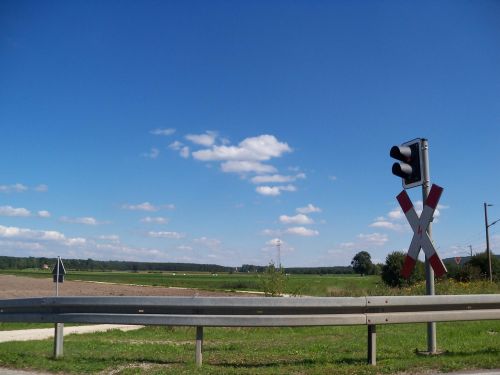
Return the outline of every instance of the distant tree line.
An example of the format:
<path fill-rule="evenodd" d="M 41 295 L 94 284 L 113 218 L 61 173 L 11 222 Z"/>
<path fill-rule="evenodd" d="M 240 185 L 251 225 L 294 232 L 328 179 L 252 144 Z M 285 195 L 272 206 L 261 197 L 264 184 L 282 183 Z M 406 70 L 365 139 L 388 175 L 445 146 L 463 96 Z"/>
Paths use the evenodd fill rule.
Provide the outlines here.
<path fill-rule="evenodd" d="M 224 272 L 232 273 L 236 271 L 244 273 L 261 273 L 266 272 L 267 266 L 250 265 L 245 264 L 238 268 L 222 266 L 213 264 L 177 263 L 163 263 L 143 262 L 121 261 L 103 261 L 95 260 L 90 259 L 63 259 L 66 270 L 87 271 L 131 271 L 135 272 L 144 271 L 169 271 L 178 272 L 182 271 L 219 273 Z M 0 256 L 0 269 L 42 269 L 44 265 L 48 265 L 51 270 L 56 262 L 56 258 L 38 257 L 22 257 Z M 336 266 L 331 267 L 303 267 L 285 268 L 283 272 L 294 274 L 351 274 L 354 272 L 352 267 Z"/>
<path fill-rule="evenodd" d="M 330 267 L 293 267 L 283 268 L 284 272 L 290 274 L 350 274 L 354 273 L 352 266 L 332 266 Z M 238 272 L 249 273 L 259 273 L 266 272 L 269 266 L 261 266 L 245 264 L 238 268 Z"/>
<path fill-rule="evenodd" d="M 85 260 L 81 259 L 63 259 L 66 270 L 91 271 L 181 271 L 204 272 L 229 272 L 234 270 L 234 268 L 211 264 L 177 263 L 163 263 L 143 262 L 121 261 L 101 261 L 90 259 Z M 37 268 L 41 269 L 44 265 L 48 265 L 52 269 L 56 262 L 56 258 L 34 257 L 20 257 L 0 256 L 0 269 L 22 269 Z"/>

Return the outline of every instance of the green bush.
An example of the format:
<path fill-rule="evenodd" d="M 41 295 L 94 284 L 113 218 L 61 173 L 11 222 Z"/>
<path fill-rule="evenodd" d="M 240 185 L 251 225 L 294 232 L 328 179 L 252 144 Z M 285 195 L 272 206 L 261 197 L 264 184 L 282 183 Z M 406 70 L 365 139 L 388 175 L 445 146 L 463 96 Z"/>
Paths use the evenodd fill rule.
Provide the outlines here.
<path fill-rule="evenodd" d="M 265 294 L 267 296 L 280 296 L 284 294 L 286 288 L 287 280 L 283 267 L 277 269 L 272 261 L 265 269 L 263 274 L 264 275 L 260 276 L 261 289 Z"/>
<path fill-rule="evenodd" d="M 389 254 L 386 258 L 386 262 L 383 266 L 381 276 L 385 284 L 391 287 L 406 287 L 414 284 L 419 281 L 425 280 L 425 268 L 423 262 L 417 260 L 415 267 L 409 279 L 406 279 L 401 276 L 401 272 L 406 254 L 397 251 Z"/>

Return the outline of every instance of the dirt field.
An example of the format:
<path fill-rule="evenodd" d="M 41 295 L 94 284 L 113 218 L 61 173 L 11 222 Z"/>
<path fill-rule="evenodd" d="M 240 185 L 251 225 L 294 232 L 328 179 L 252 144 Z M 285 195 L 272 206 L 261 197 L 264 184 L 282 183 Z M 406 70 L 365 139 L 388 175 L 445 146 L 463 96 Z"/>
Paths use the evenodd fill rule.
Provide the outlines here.
<path fill-rule="evenodd" d="M 148 286 L 135 286 L 92 282 L 66 281 L 59 285 L 59 295 L 62 296 L 232 296 L 244 296 L 249 294 L 241 293 L 230 293 L 205 291 L 193 289 L 171 288 Z M 51 296 L 55 296 L 55 285 L 51 278 L 43 279 L 23 277 L 7 275 L 0 275 L 0 298 L 44 297 Z"/>

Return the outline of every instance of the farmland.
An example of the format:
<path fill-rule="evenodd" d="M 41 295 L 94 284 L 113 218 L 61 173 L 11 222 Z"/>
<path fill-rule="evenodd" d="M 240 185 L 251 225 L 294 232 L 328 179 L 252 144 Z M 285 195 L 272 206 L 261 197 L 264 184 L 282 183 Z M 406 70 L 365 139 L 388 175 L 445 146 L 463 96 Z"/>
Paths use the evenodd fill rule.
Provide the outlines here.
<path fill-rule="evenodd" d="M 450 371 L 461 369 L 500 368 L 500 321 L 437 323 L 438 347 L 444 354 L 430 357 L 418 355 L 415 350 L 426 350 L 426 324 L 378 326 L 377 367 L 366 366 L 366 328 L 358 326 L 294 328 L 205 328 L 204 367 L 198 370 L 194 363 L 194 328 L 176 327 L 148 327 L 132 332 L 115 331 L 85 335 L 71 335 L 65 338 L 65 354 L 63 359 L 52 359 L 52 340 L 0 344 L 0 367 L 27 368 L 58 373 L 141 374 L 191 374 L 286 374 L 293 373 L 316 374 L 376 374 L 380 373 Z M 254 274 L 158 273 L 93 272 L 69 272 L 66 279 L 171 287 L 193 287 L 209 291 L 236 290 L 260 290 L 262 275 Z M 382 285 L 378 276 L 361 277 L 354 275 L 288 275 L 287 291 L 299 290 L 302 294 L 328 296 L 347 295 L 424 294 L 424 284 L 419 284 L 407 289 L 390 289 Z M 436 286 L 439 294 L 500 293 L 499 285 L 480 282 L 465 284 L 441 279 Z M 32 270 L 4 271 L 0 273 L 43 278 L 43 283 L 51 283 L 50 273 Z M 5 323 L 3 329 L 29 328 L 28 324 Z M 114 285 L 83 283 L 91 290 L 98 286 L 111 289 Z M 140 292 L 163 289 L 142 287 Z M 64 283 L 60 289 L 68 288 L 71 283 Z"/>

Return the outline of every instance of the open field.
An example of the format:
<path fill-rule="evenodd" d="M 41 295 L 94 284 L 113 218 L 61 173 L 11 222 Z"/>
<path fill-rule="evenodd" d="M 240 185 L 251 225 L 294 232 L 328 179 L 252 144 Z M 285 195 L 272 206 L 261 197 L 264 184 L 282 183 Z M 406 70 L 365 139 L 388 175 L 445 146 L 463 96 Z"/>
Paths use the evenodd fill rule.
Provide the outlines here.
<path fill-rule="evenodd" d="M 240 290 L 261 291 L 261 275 L 236 273 L 232 274 L 189 273 L 185 272 L 103 272 L 69 271 L 64 280 L 75 280 L 107 282 L 126 284 L 158 286 L 165 287 L 175 287 L 194 288 L 212 291 L 233 291 Z M 348 290 L 351 295 L 365 295 L 368 290 L 375 291 L 381 282 L 379 276 L 339 275 L 289 275 L 286 292 L 294 294 L 324 296 Z M 6 274 L 42 278 L 52 278 L 50 272 L 35 270 L 1 270 L 0 274 Z"/>
<path fill-rule="evenodd" d="M 198 370 L 194 363 L 194 328 L 148 327 L 132 332 L 114 331 L 89 335 L 70 335 L 65 338 L 65 357 L 56 361 L 52 357 L 52 340 L 0 343 L 0 367 L 32 369 L 53 372 L 83 374 L 192 374 L 340 374 L 419 373 L 465 369 L 500 368 L 500 321 L 437 323 L 438 347 L 444 354 L 432 357 L 417 355 L 416 350 L 426 350 L 426 324 L 377 326 L 377 367 L 366 366 L 366 327 L 258 328 L 205 328 L 204 367 Z M 206 287 L 209 280 L 213 280 L 208 291 L 145 286 L 98 284 L 86 282 L 68 281 L 61 285 L 61 295 L 169 295 L 173 293 L 208 295 L 221 295 L 216 290 L 230 281 L 234 283 L 258 283 L 258 275 L 222 275 L 198 274 L 180 275 L 148 273 L 88 272 L 72 272 L 67 279 L 84 279 L 105 282 L 121 282 L 151 285 L 160 281 L 169 286 L 176 283 L 180 286 Z M 381 285 L 378 277 L 341 276 L 293 275 L 288 279 L 304 290 L 315 291 L 320 295 L 332 295 L 389 294 L 390 290 Z M 48 274 L 39 272 L 13 271 L 20 276 L 0 275 L 1 285 L 0 298 L 22 296 L 53 295 L 54 285 Z M 437 285 L 438 293 L 456 294 L 473 293 L 499 293 L 499 284 L 479 283 L 464 284 L 441 280 Z M 423 294 L 423 284 L 408 289 L 392 290 L 392 294 Z M 19 323 L 0 324 L 0 329 L 23 329 L 36 326 Z M 38 278 L 24 277 L 35 274 Z"/>

